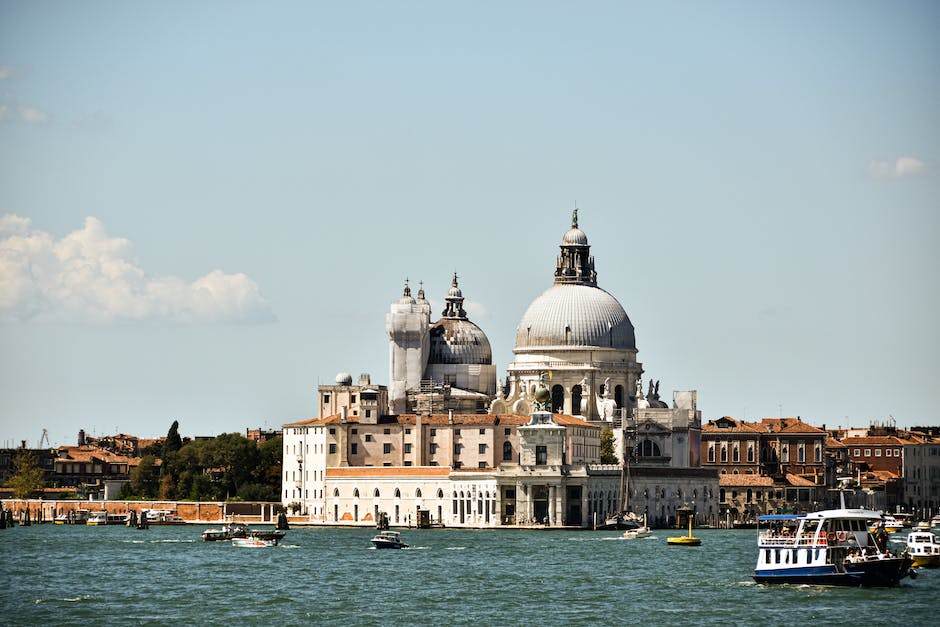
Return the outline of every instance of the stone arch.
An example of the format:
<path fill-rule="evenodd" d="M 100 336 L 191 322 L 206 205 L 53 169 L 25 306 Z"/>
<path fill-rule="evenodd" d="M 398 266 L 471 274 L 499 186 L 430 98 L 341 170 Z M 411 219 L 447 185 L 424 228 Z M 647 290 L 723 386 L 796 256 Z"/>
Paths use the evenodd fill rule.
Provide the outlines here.
<path fill-rule="evenodd" d="M 581 407 L 582 395 L 583 391 L 580 385 L 576 385 L 572 388 L 571 397 L 571 415 L 581 415 Z"/>
<path fill-rule="evenodd" d="M 564 387 L 561 385 L 557 384 L 552 387 L 551 393 L 552 411 L 554 413 L 560 413 L 563 411 L 565 398 Z"/>
<path fill-rule="evenodd" d="M 623 397 L 624 387 L 621 385 L 617 385 L 614 389 L 614 399 L 616 407 L 619 409 L 623 407 Z"/>

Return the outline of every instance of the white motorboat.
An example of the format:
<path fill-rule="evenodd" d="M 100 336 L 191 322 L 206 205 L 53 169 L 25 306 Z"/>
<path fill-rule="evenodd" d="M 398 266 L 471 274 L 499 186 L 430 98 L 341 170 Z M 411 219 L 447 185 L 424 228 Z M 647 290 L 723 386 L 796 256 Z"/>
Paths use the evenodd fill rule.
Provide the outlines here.
<path fill-rule="evenodd" d="M 383 531 L 374 537 L 371 541 L 376 549 L 397 549 L 408 548 L 408 545 L 402 542 L 400 537 L 400 533 L 396 531 Z"/>
<path fill-rule="evenodd" d="M 92 512 L 91 512 L 86 522 L 87 525 L 108 525 L 108 516 L 107 511 L 101 510 Z"/>
<path fill-rule="evenodd" d="M 247 537 L 245 538 L 231 538 L 232 545 L 236 547 L 247 548 L 260 548 L 277 546 L 277 542 L 273 540 L 267 540 L 251 537 Z"/>

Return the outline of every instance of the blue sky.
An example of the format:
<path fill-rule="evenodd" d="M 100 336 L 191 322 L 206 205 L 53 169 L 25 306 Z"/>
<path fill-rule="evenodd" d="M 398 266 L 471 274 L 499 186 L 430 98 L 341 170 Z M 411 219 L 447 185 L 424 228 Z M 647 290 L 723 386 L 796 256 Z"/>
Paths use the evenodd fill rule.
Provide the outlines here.
<path fill-rule="evenodd" d="M 407 278 L 422 281 L 438 312 L 452 272 L 458 271 L 471 318 L 488 333 L 500 373 L 511 360 L 515 327 L 529 303 L 551 284 L 555 254 L 576 202 L 596 260 L 599 284 L 620 299 L 636 328 L 639 361 L 664 390 L 697 389 L 704 418 L 798 415 L 817 423 L 860 426 L 894 417 L 899 425 L 938 424 L 930 390 L 937 379 L 940 176 L 940 8 L 933 2 L 711 2 L 256 3 L 6 2 L 0 11 L 0 443 L 36 442 L 45 427 L 55 443 L 72 443 L 77 432 L 162 435 L 176 418 L 184 434 L 207 435 L 312 417 L 316 386 L 343 370 L 387 383 L 388 356 L 383 317 Z"/>

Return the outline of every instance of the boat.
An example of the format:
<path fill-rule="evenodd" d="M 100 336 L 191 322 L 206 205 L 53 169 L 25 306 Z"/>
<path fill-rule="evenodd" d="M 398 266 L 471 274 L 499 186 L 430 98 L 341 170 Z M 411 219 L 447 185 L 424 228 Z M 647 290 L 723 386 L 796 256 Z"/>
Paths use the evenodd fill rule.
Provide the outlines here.
<path fill-rule="evenodd" d="M 930 521 L 931 527 L 940 527 L 940 515 L 936 515 L 932 517 Z"/>
<path fill-rule="evenodd" d="M 621 464 L 620 488 L 621 502 L 620 511 L 612 515 L 605 518 L 604 524 L 594 527 L 600 530 L 627 530 L 636 529 L 646 524 L 645 520 L 640 518 L 638 515 L 631 511 L 629 502 L 630 468 L 629 459 Z"/>
<path fill-rule="evenodd" d="M 187 523 L 180 517 L 175 510 L 168 510 L 151 509 L 142 511 L 146 513 L 148 525 L 183 525 Z"/>
<path fill-rule="evenodd" d="M 931 529 L 931 523 L 928 521 L 919 521 L 914 527 L 915 530 L 920 531 L 924 531 L 929 532 Z"/>
<path fill-rule="evenodd" d="M 54 524 L 86 524 L 87 521 L 90 514 L 90 511 L 86 509 L 79 509 L 75 510 L 71 510 L 60 514 L 54 518 Z"/>
<path fill-rule="evenodd" d="M 270 540 L 262 540 L 262 539 L 247 537 L 249 538 L 232 538 L 231 541 L 233 546 L 247 548 L 255 548 L 272 547 L 277 546 L 277 542 Z"/>
<path fill-rule="evenodd" d="M 682 546 L 697 546 L 701 545 L 701 539 L 693 536 L 692 533 L 692 516 L 689 516 L 689 528 L 687 536 L 676 536 L 667 538 L 667 542 L 669 545 Z"/>
<path fill-rule="evenodd" d="M 883 527 L 885 532 L 890 533 L 900 532 L 904 527 L 903 523 L 890 514 L 882 515 L 877 515 L 879 520 L 870 525 L 869 529 L 872 534 L 878 532 L 879 528 Z"/>
<path fill-rule="evenodd" d="M 376 549 L 397 549 L 408 548 L 408 545 L 402 542 L 400 537 L 400 533 L 396 531 L 383 531 L 370 540 Z"/>
<path fill-rule="evenodd" d="M 916 577 L 911 558 L 906 551 L 899 555 L 892 554 L 888 549 L 885 534 L 880 544 L 869 530 L 869 523 L 882 517 L 878 512 L 860 509 L 843 508 L 826 510 L 800 515 L 767 515 L 758 517 L 758 557 L 753 577 L 758 584 L 794 584 L 889 587 L 898 585 L 905 576 Z"/>
<path fill-rule="evenodd" d="M 907 549 L 915 567 L 935 568 L 940 567 L 940 542 L 934 534 L 928 531 L 916 531 L 909 534 L 907 540 Z"/>
<path fill-rule="evenodd" d="M 646 525 L 646 517 L 644 514 L 643 524 L 639 527 L 632 529 L 628 529 L 624 532 L 622 537 L 626 539 L 635 539 L 648 537 L 652 534 L 652 530 Z"/>
<path fill-rule="evenodd" d="M 108 516 L 107 511 L 101 510 L 99 511 L 95 511 L 90 514 L 86 521 L 87 525 L 108 525 Z"/>
<path fill-rule="evenodd" d="M 128 518 L 128 514 L 123 514 L 107 513 L 107 525 L 125 525 Z"/>
<path fill-rule="evenodd" d="M 236 538 L 243 538 L 248 537 L 248 527 L 242 524 L 230 523 L 218 529 L 207 529 L 202 532 L 201 536 L 203 541 L 227 541 Z"/>
<path fill-rule="evenodd" d="M 272 541 L 276 545 L 285 537 L 286 532 L 282 530 L 272 529 L 248 529 L 248 537 L 267 541 Z"/>

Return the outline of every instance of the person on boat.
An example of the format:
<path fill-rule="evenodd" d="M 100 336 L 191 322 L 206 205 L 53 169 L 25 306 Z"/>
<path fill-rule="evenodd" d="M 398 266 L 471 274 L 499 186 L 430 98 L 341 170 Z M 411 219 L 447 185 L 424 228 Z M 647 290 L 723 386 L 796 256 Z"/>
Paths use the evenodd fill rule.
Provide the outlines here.
<path fill-rule="evenodd" d="M 888 535 L 885 529 L 883 521 L 879 526 L 875 539 L 877 545 L 879 550 L 883 552 L 885 551 L 887 547 Z"/>

